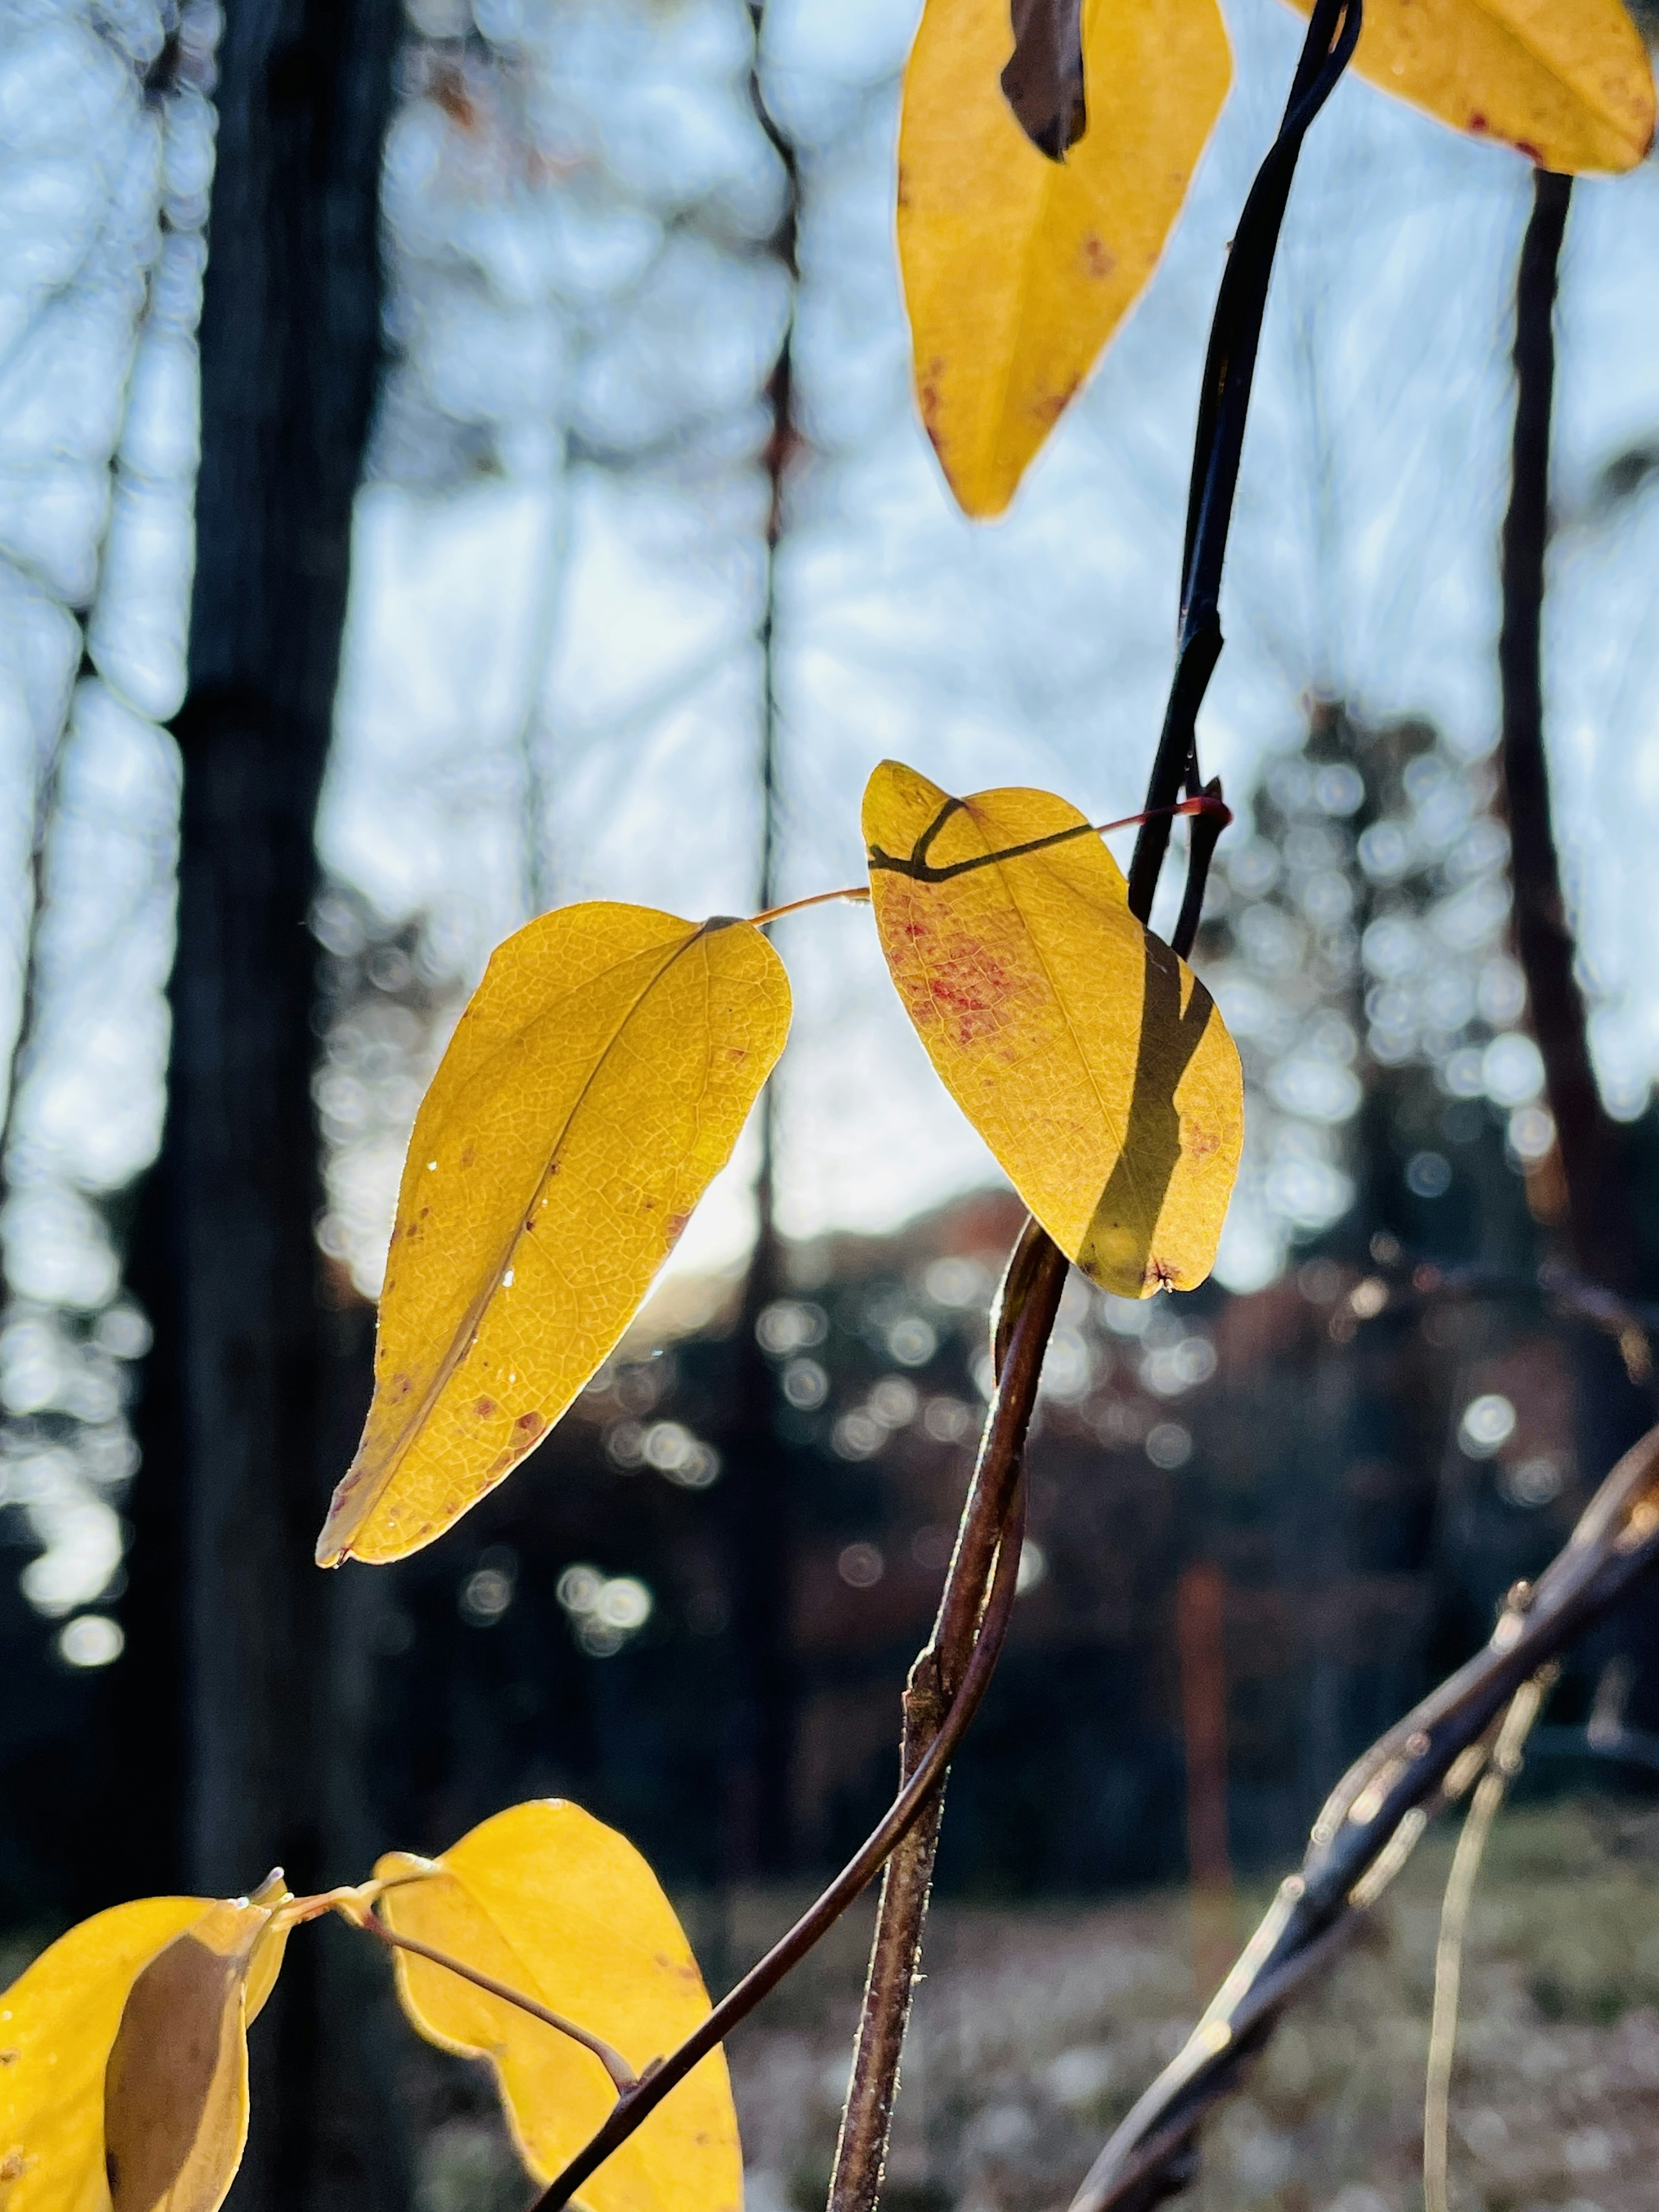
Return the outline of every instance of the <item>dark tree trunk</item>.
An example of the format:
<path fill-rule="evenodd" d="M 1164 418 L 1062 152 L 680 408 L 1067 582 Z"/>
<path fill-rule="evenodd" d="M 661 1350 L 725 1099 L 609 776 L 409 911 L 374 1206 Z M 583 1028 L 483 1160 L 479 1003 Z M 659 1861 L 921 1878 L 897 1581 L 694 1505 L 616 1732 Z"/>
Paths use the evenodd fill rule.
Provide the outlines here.
<path fill-rule="evenodd" d="M 1515 346 L 1516 403 L 1510 498 L 1502 536 L 1503 621 L 1499 643 L 1504 800 L 1512 842 L 1516 946 L 1528 985 L 1533 1030 L 1543 1059 L 1567 1200 L 1567 1231 L 1574 1261 L 1590 1279 L 1626 1292 L 1634 1289 L 1638 1264 L 1633 1217 L 1626 1198 L 1624 1150 L 1619 1133 L 1600 1103 L 1589 1050 L 1584 1003 L 1574 970 L 1575 945 L 1566 914 L 1553 830 L 1544 732 L 1541 629 L 1549 522 L 1549 463 L 1554 368 L 1553 312 L 1571 179 L 1540 170 L 1517 275 Z"/>
<path fill-rule="evenodd" d="M 143 1211 L 134 1272 L 158 1327 L 140 1431 L 145 1455 L 135 1497 L 133 1656 L 141 1682 L 166 1669 L 172 1611 L 184 1711 L 181 1875 L 210 1894 L 244 1892 L 279 1862 L 296 1887 L 361 1875 L 349 1802 L 358 1593 L 317 1572 L 310 1555 L 338 1452 L 342 1379 L 362 1364 L 319 1300 L 312 1227 L 319 1191 L 312 1107 L 313 819 L 327 750 L 347 592 L 351 514 L 375 387 L 380 343 L 379 179 L 398 22 L 397 0 L 228 0 L 220 58 L 218 148 L 202 329 L 203 443 L 188 698 L 175 726 L 185 769 L 168 1115 L 161 1157 Z M 254 2132 L 234 2203 L 246 2212 L 325 2203 L 342 2184 L 384 2203 L 392 2177 L 353 2154 L 337 2114 L 364 2098 L 337 1951 L 300 1939 L 254 2046 Z"/>

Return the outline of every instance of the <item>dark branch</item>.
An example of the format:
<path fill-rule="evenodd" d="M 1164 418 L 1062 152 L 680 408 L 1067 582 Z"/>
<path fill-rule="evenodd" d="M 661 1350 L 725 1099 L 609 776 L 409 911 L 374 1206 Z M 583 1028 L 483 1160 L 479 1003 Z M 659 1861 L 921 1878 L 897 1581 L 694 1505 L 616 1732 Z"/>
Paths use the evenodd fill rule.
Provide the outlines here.
<path fill-rule="evenodd" d="M 1148 913 L 1170 828 L 1158 811 L 1174 802 L 1195 760 L 1195 718 L 1222 649 L 1218 597 L 1267 293 L 1278 241 L 1303 139 L 1342 73 L 1360 33 L 1362 0 L 1316 0 L 1279 132 L 1261 165 L 1241 215 L 1219 289 L 1205 369 L 1188 511 L 1175 676 L 1147 796 L 1150 819 L 1139 836 L 1130 872 L 1131 899 L 1138 912 Z"/>
<path fill-rule="evenodd" d="M 1659 1559 L 1659 1429 L 1653 1430 L 1623 1457 L 1601 1486 L 1564 1549 L 1534 1586 L 1516 1584 L 1486 1648 L 1422 1701 L 1350 1768 L 1317 1817 L 1300 1875 L 1291 1876 L 1187 2045 L 1146 2092 L 1109 2142 L 1072 2203 L 1071 2212 L 1141 2212 L 1190 2182 L 1195 2165 L 1188 2147 L 1208 2112 L 1237 2087 L 1243 2062 L 1261 2048 L 1285 2004 L 1352 1932 L 1441 1803 L 1462 1793 L 1482 1759 L 1477 1749 L 1521 1685 L 1609 1608 Z"/>

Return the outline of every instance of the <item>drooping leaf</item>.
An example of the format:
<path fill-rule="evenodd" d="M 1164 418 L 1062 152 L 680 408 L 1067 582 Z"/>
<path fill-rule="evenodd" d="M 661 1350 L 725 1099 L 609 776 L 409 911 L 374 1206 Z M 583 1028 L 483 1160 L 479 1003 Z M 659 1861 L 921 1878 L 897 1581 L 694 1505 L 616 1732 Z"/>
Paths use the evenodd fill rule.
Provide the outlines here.
<path fill-rule="evenodd" d="M 431 1541 L 534 1448 L 616 1345 L 708 1182 L 725 1162 L 787 1033 L 790 993 L 781 962 L 752 924 L 719 917 L 700 926 L 634 905 L 593 903 L 564 908 L 531 923 L 496 950 L 420 1107 L 403 1176 L 380 1315 L 374 1398 L 356 1460 L 337 1490 L 316 1551 L 319 1564 L 397 1559 Z"/>
<path fill-rule="evenodd" d="M 1243 1146 L 1242 1077 L 1237 1054 L 1211 997 L 1188 968 L 1130 914 L 1121 871 L 1074 807 L 1045 792 L 1006 788 L 957 800 L 915 771 L 889 761 L 873 773 L 862 811 L 876 922 L 893 981 L 938 1073 L 1049 1235 L 1102 1286 L 1132 1297 L 1194 1286 L 1210 1271 Z"/>
<path fill-rule="evenodd" d="M 898 168 L 898 235 L 921 413 L 954 495 L 969 515 L 992 516 L 1006 508 L 1026 467 L 1148 280 L 1175 222 L 1231 80 L 1230 47 L 1215 0 L 1082 0 L 1082 39 L 1088 127 L 1060 162 L 1048 157 L 1021 126 L 1000 80 L 1015 47 L 1009 0 L 927 0 L 905 78 Z M 1064 93 L 1066 58 L 1054 55 L 1055 97 Z"/>
<path fill-rule="evenodd" d="M 0 1997 L 0 2212 L 107 2212 L 112 2200 L 106 2172 L 105 2075 L 130 1994 L 144 1972 L 174 1941 L 224 1908 L 198 1897 L 162 1897 L 118 1905 L 76 1925 L 42 1954 Z M 264 1937 L 254 1949 L 249 1978 L 249 2018 L 268 1993 L 281 1958 L 281 1938 L 265 1917 Z M 286 1893 L 268 1888 L 258 1894 L 267 1905 Z"/>
<path fill-rule="evenodd" d="M 380 1905 L 388 1925 L 488 1974 L 604 2039 L 637 2071 L 678 2045 L 709 2010 L 700 1973 L 674 1914 L 646 1862 L 624 1838 L 569 1802 L 540 1801 L 515 1807 L 483 1823 L 436 1862 L 392 1853 L 376 1864 L 377 1879 L 425 1875 L 386 1891 Z M 556 2030 L 430 1962 L 402 1952 L 396 1956 L 399 1995 L 416 2028 L 440 2046 L 490 2058 L 517 2143 L 529 2171 L 544 2185 L 592 2134 L 613 2104 L 614 2087 L 597 2056 Z M 742 2160 L 724 2055 L 717 2050 L 698 2065 L 581 2189 L 591 2212 L 738 2212 L 742 2202 Z"/>
<path fill-rule="evenodd" d="M 1621 0 L 1368 0 L 1352 66 L 1368 79 L 1464 131 L 1512 145 L 1540 166 L 1559 172 L 1621 172 L 1640 161 L 1654 138 L 1656 89 L 1646 46 Z M 1304 15 L 1312 0 L 1292 0 Z"/>
<path fill-rule="evenodd" d="M 247 2035 L 251 1966 L 270 1929 L 270 1907 L 240 1900 L 216 1905 L 151 1960 L 132 1984 L 107 2063 L 104 2099 L 106 2166 L 113 2212 L 217 2212 L 237 2171 L 246 2143 L 249 2113 Z"/>

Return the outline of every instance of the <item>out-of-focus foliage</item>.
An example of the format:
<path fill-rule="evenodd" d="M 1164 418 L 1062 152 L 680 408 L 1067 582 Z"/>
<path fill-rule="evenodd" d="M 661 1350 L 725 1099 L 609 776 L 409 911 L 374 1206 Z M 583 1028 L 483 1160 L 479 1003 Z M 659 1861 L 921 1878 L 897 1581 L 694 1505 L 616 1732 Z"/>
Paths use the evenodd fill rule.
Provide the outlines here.
<path fill-rule="evenodd" d="M 415 1121 L 380 1308 L 374 1396 L 357 1456 L 337 1490 L 317 1550 L 320 1563 L 398 1558 L 432 1540 L 531 1451 L 613 1349 L 712 1177 L 724 1164 L 787 1035 L 790 992 L 778 957 L 751 923 L 722 918 L 697 927 L 649 908 L 599 902 L 561 909 L 529 925 L 498 949 L 462 1018 Z"/>
<path fill-rule="evenodd" d="M 1194 1287 L 1210 1272 L 1244 1137 L 1239 1056 L 1207 990 L 1129 911 L 1124 876 L 1079 811 L 1045 792 L 1004 789 L 954 799 L 914 770 L 887 762 L 872 776 L 863 803 L 872 904 L 893 981 L 937 1072 L 1048 1233 L 1103 1288 L 1132 1298 Z"/>
<path fill-rule="evenodd" d="M 1022 476 L 1155 268 L 1229 87 L 1231 60 L 1216 0 L 1091 0 L 1081 15 L 1089 127 L 1060 161 L 1039 152 L 1017 121 L 999 79 L 1009 44 L 1006 0 L 928 0 L 906 76 L 898 156 L 897 222 L 921 415 L 955 496 L 969 515 L 996 515 L 1006 507 Z"/>
<path fill-rule="evenodd" d="M 434 1862 L 392 1853 L 377 1863 L 376 1879 L 389 1883 L 381 1905 L 387 1924 L 519 1990 L 604 2039 L 638 2072 L 678 2045 L 709 2011 L 700 1973 L 676 1917 L 647 1863 L 622 1837 L 569 1802 L 544 1802 L 518 1806 L 484 1822 Z M 599 2057 L 572 2039 L 429 1961 L 403 1952 L 397 1958 L 398 1993 L 419 2032 L 446 2048 L 488 2057 L 495 2071 L 520 2152 L 534 2178 L 544 2184 L 603 2121 L 616 2093 Z M 724 2053 L 716 2048 L 582 2186 L 581 2199 L 600 2212 L 738 2212 L 743 2200 L 742 2163 Z"/>
<path fill-rule="evenodd" d="M 208 5 L 52 3 L 0 10 L 0 737 L 9 804 L 0 814 L 0 1041 L 21 1036 L 3 1136 L 5 1316 L 0 1325 L 0 1502 L 19 1510 L 40 1553 L 23 1571 L 27 1597 L 58 1620 L 99 1598 L 120 1566 L 118 1505 L 134 1460 L 123 1413 L 127 1364 L 146 1348 L 147 1324 L 119 1295 L 119 1266 L 104 1205 L 153 1154 L 159 1129 L 178 780 L 173 746 L 159 726 L 181 703 L 197 435 L 195 348 L 213 140 L 211 95 L 217 10 Z M 64 1630 L 64 1655 L 82 1665 L 113 1657 L 120 1632 L 95 1613 Z"/>
<path fill-rule="evenodd" d="M 1316 1234 L 1340 1218 L 1352 1200 L 1355 1133 L 1368 1085 L 1393 1070 L 1426 1066 L 1442 1096 L 1480 1129 L 1486 1101 L 1506 1115 L 1510 1152 L 1521 1164 L 1547 1154 L 1553 1138 L 1538 1049 L 1524 1030 L 1525 983 L 1504 941 L 1510 906 L 1507 833 L 1491 811 L 1495 780 L 1487 763 L 1461 759 L 1431 727 L 1413 721 L 1373 731 L 1341 714 L 1324 714 L 1303 744 L 1269 759 L 1248 828 L 1212 879 L 1200 951 L 1204 970 L 1241 1048 L 1254 1093 L 1250 1133 L 1230 1234 L 1237 1240 L 1242 1269 L 1271 1268 L 1276 1218 Z M 1450 1184 L 1451 1171 L 1443 1153 L 1426 1149 L 1414 1164 L 1418 1197 L 1434 1198 Z"/>

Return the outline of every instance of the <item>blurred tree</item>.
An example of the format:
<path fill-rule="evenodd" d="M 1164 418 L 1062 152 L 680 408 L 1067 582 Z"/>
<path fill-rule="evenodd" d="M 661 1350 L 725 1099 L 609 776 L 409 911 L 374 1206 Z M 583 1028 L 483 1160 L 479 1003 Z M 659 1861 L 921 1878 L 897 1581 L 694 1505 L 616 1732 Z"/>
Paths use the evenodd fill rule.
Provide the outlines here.
<path fill-rule="evenodd" d="M 314 948 L 305 927 L 315 887 L 313 826 L 331 727 L 347 591 L 351 516 L 375 386 L 380 346 L 379 181 L 398 18 L 393 0 L 230 0 L 219 56 L 217 163 L 201 335 L 203 437 L 187 699 L 173 726 L 184 759 L 178 939 L 167 1130 L 135 1244 L 134 1276 L 155 1323 L 136 1498 L 125 1804 L 183 1802 L 183 1835 L 150 1848 L 171 1863 L 143 1875 L 228 1895 L 246 1890 L 275 1859 L 307 1886 L 337 1877 L 351 1763 L 348 1611 L 353 1592 L 316 1575 L 310 1552 L 341 1440 L 332 1433 L 339 1367 L 319 1301 L 312 1227 L 319 1191 L 311 1103 Z M 325 2175 L 392 2202 L 396 2170 L 327 2142 L 331 2044 L 351 2032 L 350 2010 L 307 1975 L 286 1977 L 256 2059 L 260 2120 L 235 2198 L 240 2206 L 325 2202 Z M 184 1741 L 164 1740 L 172 1714 L 182 1711 Z"/>

